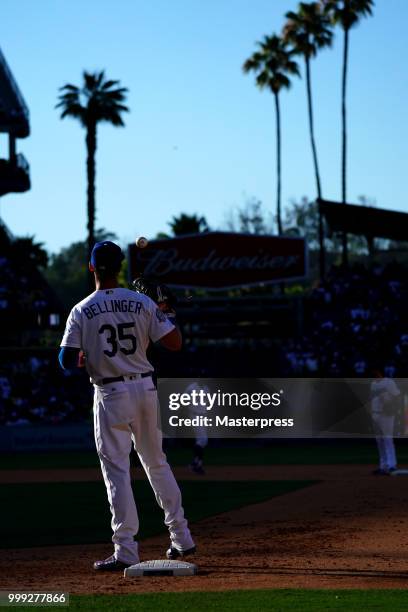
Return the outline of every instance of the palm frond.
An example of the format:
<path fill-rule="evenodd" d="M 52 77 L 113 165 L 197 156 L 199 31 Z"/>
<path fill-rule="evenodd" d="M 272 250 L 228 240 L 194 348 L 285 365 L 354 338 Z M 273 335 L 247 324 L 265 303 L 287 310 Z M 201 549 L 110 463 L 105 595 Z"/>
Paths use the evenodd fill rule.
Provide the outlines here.
<path fill-rule="evenodd" d="M 85 109 L 79 104 L 71 104 L 73 105 L 65 106 L 60 106 L 64 109 L 63 110 L 60 116 L 61 118 L 62 119 L 68 116 L 74 118 L 80 119 L 81 123 L 84 123 L 85 115 Z"/>
<path fill-rule="evenodd" d="M 100 73 L 95 75 L 95 85 L 97 88 L 101 88 L 102 85 L 105 77 L 104 69 Z"/>
<path fill-rule="evenodd" d="M 67 84 L 65 85 L 60 87 L 59 90 L 60 91 L 65 91 L 63 90 L 74 92 L 78 92 L 79 90 L 79 88 L 78 87 L 71 84 Z"/>
<path fill-rule="evenodd" d="M 374 6 L 374 0 L 322 0 L 323 8 L 325 13 L 334 25 L 339 25 L 344 29 L 350 29 L 359 22 L 361 18 L 370 16 L 372 14 Z"/>
<path fill-rule="evenodd" d="M 127 106 L 119 104 L 116 104 L 115 107 L 117 111 L 128 112 L 130 112 L 130 110 Z"/>
<path fill-rule="evenodd" d="M 300 2 L 298 8 L 298 12 L 290 11 L 286 13 L 286 23 L 283 29 L 283 39 L 292 44 L 295 53 L 310 57 L 316 55 L 317 51 L 322 48 L 331 46 L 333 37 L 332 26 L 332 22 L 324 8 L 319 2 Z"/>
<path fill-rule="evenodd" d="M 262 41 L 257 42 L 258 49 L 245 62 L 242 68 L 245 73 L 252 71 L 256 73 L 256 84 L 261 89 L 268 88 L 274 93 L 278 93 L 280 89 L 289 87 L 290 82 L 289 75 L 298 75 L 299 73 L 296 62 L 292 59 L 293 53 L 284 40 L 274 33 L 273 35 L 264 37 Z"/>
<path fill-rule="evenodd" d="M 269 75 L 267 71 L 262 71 L 257 75 L 256 80 L 257 85 L 258 85 L 261 89 L 267 85 L 269 85 Z"/>
<path fill-rule="evenodd" d="M 258 70 L 261 66 L 262 58 L 261 54 L 257 52 L 258 53 L 254 53 L 251 57 L 246 60 L 242 67 L 244 72 L 247 73 L 254 70 Z"/>
<path fill-rule="evenodd" d="M 119 81 L 117 80 L 107 80 L 109 81 L 105 81 L 101 88 L 103 90 L 109 89 L 119 84 Z"/>
<path fill-rule="evenodd" d="M 120 87 L 120 81 L 116 80 L 106 80 L 104 70 L 98 72 L 92 73 L 84 71 L 82 87 L 78 87 L 70 84 L 65 85 L 59 89 L 60 93 L 56 107 L 62 109 L 61 117 L 71 116 L 79 119 L 83 125 L 87 126 L 96 124 L 100 121 L 109 122 L 116 126 L 120 126 L 124 125 L 121 114 L 129 111 L 128 107 L 124 104 L 126 100 L 127 87 Z"/>
<path fill-rule="evenodd" d="M 120 115 L 113 115 L 106 120 L 114 125 L 114 126 L 118 127 L 122 127 L 125 125 Z"/>
<path fill-rule="evenodd" d="M 99 92 L 99 96 L 108 100 L 117 101 L 121 101 L 125 99 L 125 95 L 120 91 L 119 90 L 115 90 L 113 91 Z"/>

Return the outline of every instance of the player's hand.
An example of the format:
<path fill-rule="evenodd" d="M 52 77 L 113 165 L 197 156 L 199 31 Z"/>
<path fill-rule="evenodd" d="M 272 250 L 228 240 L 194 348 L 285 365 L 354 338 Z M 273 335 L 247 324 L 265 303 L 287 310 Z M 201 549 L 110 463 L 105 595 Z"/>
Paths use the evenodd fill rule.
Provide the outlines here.
<path fill-rule="evenodd" d="M 137 292 L 147 295 L 154 301 L 163 312 L 167 312 L 173 309 L 177 302 L 176 296 L 172 292 L 166 285 L 149 280 L 146 277 L 140 276 L 131 283 Z"/>
<path fill-rule="evenodd" d="M 175 324 L 176 316 L 176 312 L 168 302 L 162 302 L 157 305 L 160 310 L 165 314 L 166 314 L 168 319 L 171 323 Z"/>
<path fill-rule="evenodd" d="M 78 358 L 77 368 L 84 368 L 86 364 L 86 359 L 84 351 L 81 350 L 79 353 Z"/>

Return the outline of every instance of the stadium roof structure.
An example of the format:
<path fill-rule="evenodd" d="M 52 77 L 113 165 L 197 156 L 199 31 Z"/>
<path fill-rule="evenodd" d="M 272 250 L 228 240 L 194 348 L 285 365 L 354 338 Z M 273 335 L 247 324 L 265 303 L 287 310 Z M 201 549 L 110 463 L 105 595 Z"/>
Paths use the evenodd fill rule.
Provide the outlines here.
<path fill-rule="evenodd" d="M 408 213 L 399 212 L 362 205 L 348 204 L 325 200 L 320 200 L 321 209 L 331 231 L 336 232 L 343 232 L 358 235 L 362 235 L 368 238 L 386 238 L 398 241 L 408 241 Z"/>
<path fill-rule="evenodd" d="M 24 138 L 28 136 L 30 132 L 29 117 L 29 111 L 22 95 L 3 54 L 0 48 L 0 132 L 5 132 L 10 134 L 16 138 Z"/>

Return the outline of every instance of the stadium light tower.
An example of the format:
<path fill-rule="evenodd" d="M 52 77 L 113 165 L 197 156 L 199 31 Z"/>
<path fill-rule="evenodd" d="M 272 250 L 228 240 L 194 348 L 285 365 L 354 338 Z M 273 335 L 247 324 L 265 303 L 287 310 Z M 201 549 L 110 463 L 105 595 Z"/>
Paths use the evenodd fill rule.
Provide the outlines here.
<path fill-rule="evenodd" d="M 16 152 L 16 139 L 25 138 L 30 135 L 29 114 L 28 108 L 0 48 L 0 133 L 8 134 L 9 143 L 8 158 L 0 157 L 0 197 L 11 192 L 24 192 L 30 189 L 29 164 L 22 154 Z"/>

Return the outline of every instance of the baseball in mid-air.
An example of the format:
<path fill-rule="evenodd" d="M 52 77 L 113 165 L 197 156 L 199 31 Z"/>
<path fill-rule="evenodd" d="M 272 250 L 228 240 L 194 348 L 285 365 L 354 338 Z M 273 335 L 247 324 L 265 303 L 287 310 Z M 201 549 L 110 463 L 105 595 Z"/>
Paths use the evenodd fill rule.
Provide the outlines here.
<path fill-rule="evenodd" d="M 148 239 L 142 236 L 136 239 L 136 246 L 143 249 L 143 248 L 147 247 L 148 243 Z"/>

